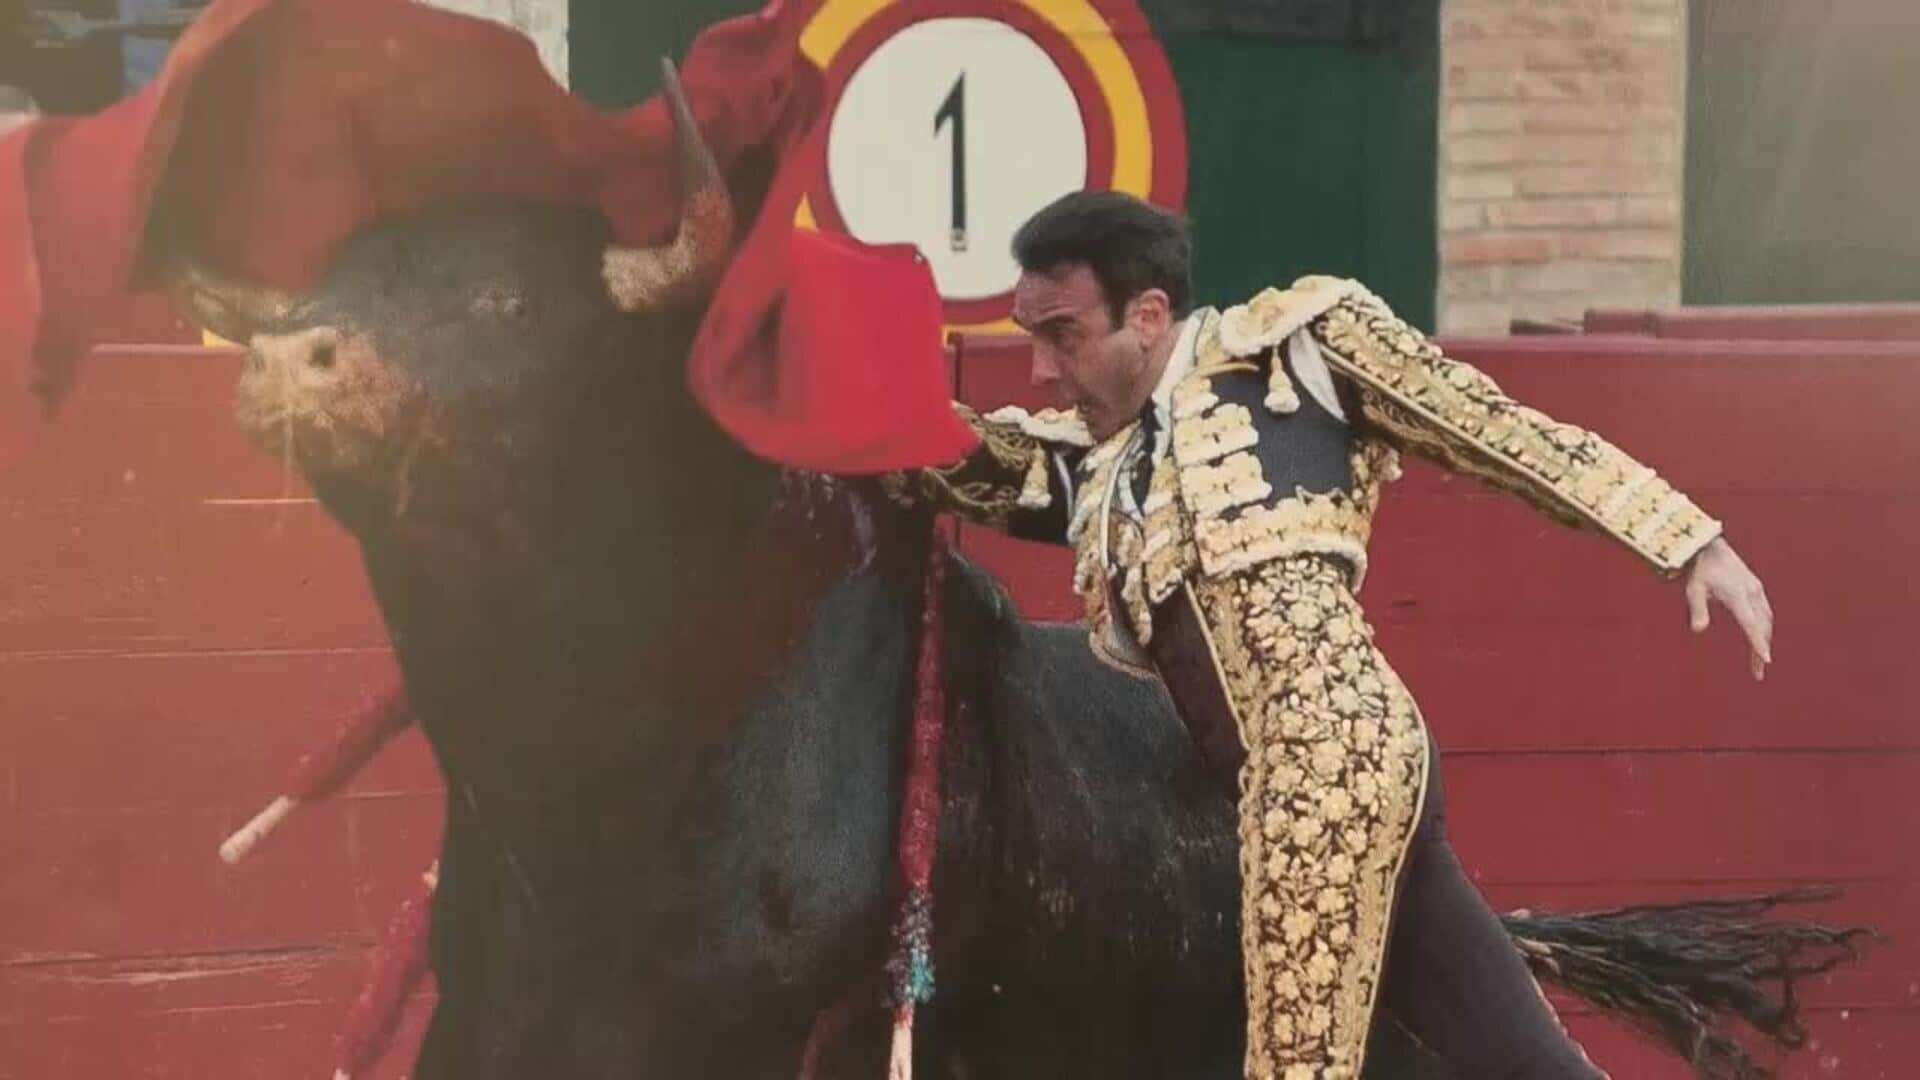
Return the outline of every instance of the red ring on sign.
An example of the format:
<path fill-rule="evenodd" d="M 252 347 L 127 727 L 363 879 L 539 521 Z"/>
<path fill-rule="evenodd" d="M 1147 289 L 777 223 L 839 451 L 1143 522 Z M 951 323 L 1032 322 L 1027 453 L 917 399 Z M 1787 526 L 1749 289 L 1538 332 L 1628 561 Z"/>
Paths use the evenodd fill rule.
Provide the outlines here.
<path fill-rule="evenodd" d="M 1181 97 L 1169 60 L 1144 13 L 1130 0 L 1089 0 L 1107 21 L 1113 36 L 1129 60 L 1144 96 L 1151 131 L 1152 177 L 1148 199 L 1156 205 L 1184 211 L 1188 180 L 1188 137 Z"/>

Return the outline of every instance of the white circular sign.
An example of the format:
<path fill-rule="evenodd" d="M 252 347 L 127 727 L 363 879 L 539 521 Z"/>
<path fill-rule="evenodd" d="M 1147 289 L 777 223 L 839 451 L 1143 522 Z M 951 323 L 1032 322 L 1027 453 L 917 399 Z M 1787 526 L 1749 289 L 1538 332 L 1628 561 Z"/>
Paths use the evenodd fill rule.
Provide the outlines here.
<path fill-rule="evenodd" d="M 886 39 L 851 76 L 834 110 L 828 140 L 828 178 L 834 201 L 850 232 L 865 243 L 913 243 L 927 256 L 943 298 L 974 301 L 1010 291 L 1019 273 L 1008 246 L 1017 227 L 1038 208 L 1087 183 L 1087 137 L 1079 106 L 1067 80 L 1042 48 L 1010 25 L 989 19 L 953 17 L 917 22 Z"/>

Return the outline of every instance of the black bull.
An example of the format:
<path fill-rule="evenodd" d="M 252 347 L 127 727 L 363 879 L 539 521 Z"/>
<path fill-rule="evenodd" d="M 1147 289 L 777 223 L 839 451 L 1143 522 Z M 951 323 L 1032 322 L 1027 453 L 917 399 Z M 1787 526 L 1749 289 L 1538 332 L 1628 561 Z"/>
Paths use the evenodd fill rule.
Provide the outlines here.
<path fill-rule="evenodd" d="M 885 1062 L 884 964 L 897 889 L 895 852 L 926 522 L 861 484 L 782 472 L 741 452 L 714 428 L 684 390 L 683 361 L 695 315 L 617 311 L 601 278 L 605 226 L 589 212 L 517 203 L 459 207 L 365 231 L 347 246 L 313 296 L 235 301 L 207 288 L 196 309 L 253 341 L 237 412 L 264 445 L 288 449 L 330 512 L 357 536 L 416 709 L 447 782 L 447 825 L 431 947 L 441 995 L 415 1075 L 422 1077 L 791 1077 L 823 1012 L 847 1019 L 819 1062 L 821 1076 L 878 1076 Z M 920 1076 L 1239 1076 L 1242 1038 L 1235 817 L 1228 792 L 1203 770 L 1162 689 L 1096 663 L 1079 629 L 1024 623 L 995 581 L 961 562 L 945 600 L 950 708 L 936 894 L 936 1000 L 919 1015 Z M 1368 1075 L 1438 1075 L 1388 1025 Z"/>

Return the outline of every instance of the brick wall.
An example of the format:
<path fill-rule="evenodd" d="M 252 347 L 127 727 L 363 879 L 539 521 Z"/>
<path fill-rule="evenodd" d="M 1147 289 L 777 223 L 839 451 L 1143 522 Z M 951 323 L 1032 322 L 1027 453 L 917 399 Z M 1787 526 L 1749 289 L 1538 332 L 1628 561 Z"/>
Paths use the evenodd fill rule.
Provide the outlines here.
<path fill-rule="evenodd" d="M 1575 318 L 1589 306 L 1664 306 L 1678 302 L 1680 287 L 1686 37 L 1685 0 L 1445 0 L 1440 178 L 1439 326 L 1450 333 L 1504 332 L 1511 318 Z"/>
<path fill-rule="evenodd" d="M 568 48 L 569 0 L 429 0 L 434 6 L 491 19 L 519 29 L 533 39 L 546 66 L 563 86 L 568 84 L 569 53 Z"/>

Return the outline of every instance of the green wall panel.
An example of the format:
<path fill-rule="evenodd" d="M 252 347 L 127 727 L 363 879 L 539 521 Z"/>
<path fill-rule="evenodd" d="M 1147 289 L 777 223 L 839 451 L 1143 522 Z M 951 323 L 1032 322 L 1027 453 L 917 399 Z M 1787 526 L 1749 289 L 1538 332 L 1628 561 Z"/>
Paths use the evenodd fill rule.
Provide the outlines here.
<path fill-rule="evenodd" d="M 764 0 L 572 0 L 569 28 L 570 78 L 574 91 L 604 107 L 628 105 L 645 99 L 656 91 L 658 84 L 658 60 L 662 55 L 680 58 L 703 27 L 726 18 L 757 11 L 765 6 Z"/>
<path fill-rule="evenodd" d="M 1172 37 L 1166 44 L 1187 111 L 1191 163 L 1189 209 L 1196 233 L 1198 294 L 1209 302 L 1232 301 L 1269 284 L 1284 283 L 1303 273 L 1328 273 L 1361 278 L 1409 320 L 1426 327 L 1433 323 L 1437 263 L 1436 239 L 1437 81 L 1432 50 L 1411 45 L 1379 51 L 1208 35 Z"/>

